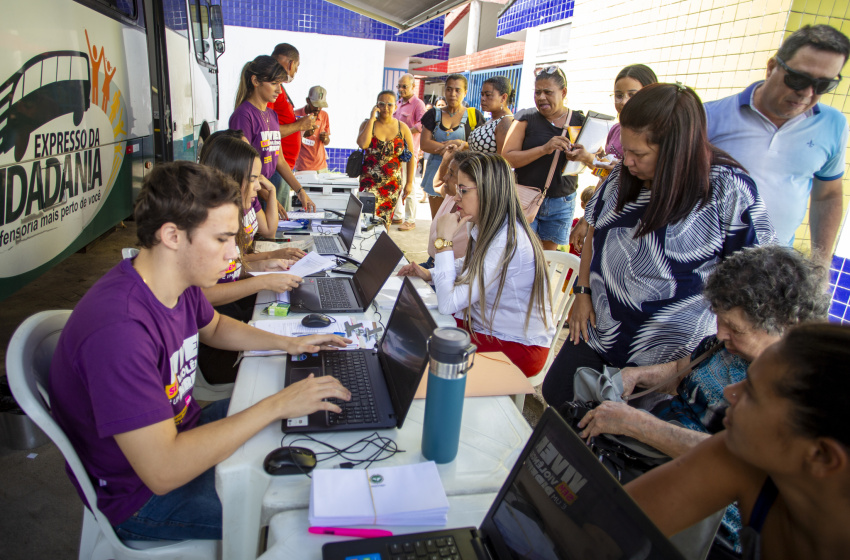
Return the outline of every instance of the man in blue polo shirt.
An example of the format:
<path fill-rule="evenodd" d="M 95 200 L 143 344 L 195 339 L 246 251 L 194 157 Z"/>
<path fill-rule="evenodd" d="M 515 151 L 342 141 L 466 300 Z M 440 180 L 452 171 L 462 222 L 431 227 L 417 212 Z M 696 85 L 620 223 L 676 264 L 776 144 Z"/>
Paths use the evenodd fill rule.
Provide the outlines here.
<path fill-rule="evenodd" d="M 850 41 L 842 33 L 826 25 L 804 27 L 787 38 L 767 64 L 766 79 L 751 85 L 741 93 L 706 104 L 709 140 L 738 160 L 755 180 L 780 242 L 792 244 L 796 230 L 802 222 L 810 198 L 810 225 L 812 246 L 821 250 L 823 258 L 829 259 L 842 217 L 842 183 L 848 134 L 847 121 L 841 112 L 818 102 L 821 95 L 836 88 L 841 78 L 840 73 L 850 53 Z"/>

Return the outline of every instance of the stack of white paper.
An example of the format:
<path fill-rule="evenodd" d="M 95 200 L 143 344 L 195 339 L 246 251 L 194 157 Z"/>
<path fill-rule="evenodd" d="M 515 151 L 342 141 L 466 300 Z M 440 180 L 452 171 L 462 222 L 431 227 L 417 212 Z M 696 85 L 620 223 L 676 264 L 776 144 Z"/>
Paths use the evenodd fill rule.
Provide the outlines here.
<path fill-rule="evenodd" d="M 365 470 L 349 469 L 318 469 L 313 471 L 309 517 L 310 524 L 315 526 L 378 525 L 426 525 L 445 526 L 449 505 L 435 463 L 426 462 L 417 464 L 391 467 L 372 467 Z"/>

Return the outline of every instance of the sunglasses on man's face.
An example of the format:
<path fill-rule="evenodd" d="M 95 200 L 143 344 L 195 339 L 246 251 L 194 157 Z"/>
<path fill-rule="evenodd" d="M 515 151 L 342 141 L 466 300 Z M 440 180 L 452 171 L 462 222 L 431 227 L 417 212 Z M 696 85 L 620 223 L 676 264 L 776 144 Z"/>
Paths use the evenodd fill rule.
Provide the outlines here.
<path fill-rule="evenodd" d="M 829 92 L 835 89 L 839 84 L 842 78 L 840 74 L 835 78 L 813 78 L 807 74 L 789 68 L 786 63 L 778 57 L 774 57 L 778 65 L 785 71 L 784 82 L 786 86 L 795 91 L 799 91 L 805 89 L 810 86 L 812 87 L 815 95 L 821 95 Z"/>

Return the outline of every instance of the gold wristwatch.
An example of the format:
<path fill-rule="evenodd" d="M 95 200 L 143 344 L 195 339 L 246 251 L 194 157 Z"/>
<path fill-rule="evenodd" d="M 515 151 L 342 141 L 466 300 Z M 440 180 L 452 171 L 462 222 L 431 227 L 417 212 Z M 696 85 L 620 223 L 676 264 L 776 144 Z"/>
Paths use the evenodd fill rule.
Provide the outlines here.
<path fill-rule="evenodd" d="M 445 240 L 441 238 L 437 238 L 434 242 L 434 247 L 438 250 L 443 248 L 452 247 L 454 243 L 450 240 Z"/>

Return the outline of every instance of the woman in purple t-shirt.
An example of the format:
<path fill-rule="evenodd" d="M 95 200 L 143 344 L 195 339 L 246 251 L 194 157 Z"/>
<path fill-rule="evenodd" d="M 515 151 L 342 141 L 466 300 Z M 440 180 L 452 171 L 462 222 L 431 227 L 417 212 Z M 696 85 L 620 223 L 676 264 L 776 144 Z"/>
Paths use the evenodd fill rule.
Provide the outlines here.
<path fill-rule="evenodd" d="M 276 204 L 269 205 L 269 213 L 263 211 L 256 196 L 260 188 L 261 159 L 256 150 L 245 141 L 229 136 L 221 136 L 208 143 L 202 151 L 200 164 L 218 169 L 235 180 L 241 187 L 243 213 L 242 226 L 236 237 L 240 255 L 229 267 L 226 275 L 214 286 L 202 288 L 206 297 L 219 313 L 246 322 L 251 318 L 257 294 L 260 290 L 269 290 L 279 293 L 291 290 L 302 282 L 301 278 L 288 274 L 273 274 L 250 276 L 247 272 L 279 272 L 287 269 L 294 261 L 285 258 L 292 255 L 292 248 L 262 253 L 252 252 L 253 237 L 259 232 L 262 236 L 273 236 L 277 228 L 278 217 Z M 236 369 L 233 365 L 236 361 L 237 353 L 211 348 L 202 344 L 199 353 L 199 363 L 205 379 L 211 383 L 226 383 L 235 380 Z M 266 186 L 271 189 L 269 200 L 276 201 L 273 184 Z"/>

